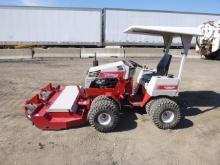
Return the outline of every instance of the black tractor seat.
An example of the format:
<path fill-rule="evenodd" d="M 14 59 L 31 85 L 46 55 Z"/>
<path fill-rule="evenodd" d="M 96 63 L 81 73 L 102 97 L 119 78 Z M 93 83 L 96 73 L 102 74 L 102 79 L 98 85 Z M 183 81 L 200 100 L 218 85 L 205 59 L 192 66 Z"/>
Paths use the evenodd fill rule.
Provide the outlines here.
<path fill-rule="evenodd" d="M 167 76 L 168 74 L 170 64 L 172 57 L 172 55 L 168 54 L 164 54 L 164 55 L 159 62 L 157 66 L 157 70 L 148 69 L 145 71 L 144 71 L 145 73 L 142 78 L 141 81 L 146 82 L 144 83 L 148 82 L 147 83 L 151 80 L 152 76 Z M 172 77 L 172 75 L 169 75 L 169 77 Z"/>

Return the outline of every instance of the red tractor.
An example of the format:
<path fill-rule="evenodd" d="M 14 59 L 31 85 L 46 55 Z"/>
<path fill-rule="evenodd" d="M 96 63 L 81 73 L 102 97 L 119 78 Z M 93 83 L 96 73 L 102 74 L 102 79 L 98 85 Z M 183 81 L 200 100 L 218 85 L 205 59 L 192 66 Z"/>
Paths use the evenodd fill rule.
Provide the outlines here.
<path fill-rule="evenodd" d="M 31 120 L 35 126 L 41 129 L 58 130 L 79 126 L 84 124 L 88 121 L 95 129 L 101 132 L 108 132 L 113 130 L 119 123 L 121 110 L 123 106 L 138 107 L 144 107 L 157 127 L 163 129 L 169 129 L 173 128 L 181 121 L 182 115 L 179 105 L 175 102 L 174 97 L 178 96 L 178 88 L 180 81 L 183 66 L 192 37 L 192 34 L 188 33 L 181 36 L 185 51 L 182 57 L 178 77 L 168 74 L 170 64 L 172 56 L 168 54 L 170 44 L 172 40 L 173 34 L 169 32 L 169 33 L 164 32 L 164 39 L 166 48 L 166 52 L 158 64 L 156 69 L 149 69 L 131 60 L 122 60 L 117 62 L 91 67 L 85 79 L 85 87 L 75 86 L 54 87 L 50 84 L 41 89 L 40 93 L 25 102 L 24 108 L 27 118 Z M 142 68 L 138 76 L 136 85 L 133 89 L 133 81 L 135 72 L 137 67 Z M 174 33 L 183 34 L 180 32 L 175 31 Z M 132 33 L 132 28 L 127 31 Z M 139 32 L 143 33 L 143 29 Z"/>

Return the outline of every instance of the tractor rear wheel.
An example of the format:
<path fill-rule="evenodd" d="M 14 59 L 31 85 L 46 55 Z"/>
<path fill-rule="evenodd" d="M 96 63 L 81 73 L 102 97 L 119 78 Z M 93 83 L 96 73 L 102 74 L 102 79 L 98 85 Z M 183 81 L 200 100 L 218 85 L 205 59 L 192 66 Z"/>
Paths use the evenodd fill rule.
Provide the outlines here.
<path fill-rule="evenodd" d="M 176 127 L 177 123 L 178 125 L 182 117 L 181 116 L 181 112 L 180 108 L 176 102 L 175 101 L 168 98 L 161 98 L 154 101 L 151 107 L 151 116 L 154 123 L 158 128 L 163 129 L 171 129 L 175 127 Z"/>
<path fill-rule="evenodd" d="M 113 130 L 117 125 L 119 123 L 119 119 L 120 115 L 119 110 L 117 104 L 112 100 L 104 99 L 96 102 L 91 106 L 90 111 L 88 115 L 89 123 L 97 130 L 101 132 L 109 132 Z"/>
<path fill-rule="evenodd" d="M 151 107 L 155 100 L 153 99 L 149 101 L 145 106 L 146 113 L 150 116 Z"/>

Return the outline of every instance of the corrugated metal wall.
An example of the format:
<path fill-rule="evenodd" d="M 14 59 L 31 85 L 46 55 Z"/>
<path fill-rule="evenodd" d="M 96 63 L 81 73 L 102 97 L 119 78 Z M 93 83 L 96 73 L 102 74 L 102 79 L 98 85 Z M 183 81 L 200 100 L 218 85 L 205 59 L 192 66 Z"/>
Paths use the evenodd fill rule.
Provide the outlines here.
<path fill-rule="evenodd" d="M 33 44 L 42 45 L 47 44 L 64 45 L 101 45 L 102 43 L 101 33 L 102 29 L 102 20 L 101 22 L 102 10 L 100 9 L 76 9 L 56 8 L 34 7 L 0 7 L 0 45 L 11 44 Z"/>
<path fill-rule="evenodd" d="M 105 44 L 108 45 L 147 45 L 145 44 L 154 45 L 160 45 L 164 43 L 162 37 L 140 35 L 128 34 L 122 33 L 125 29 L 132 25 L 151 25 L 174 26 L 197 26 L 204 22 L 211 20 L 215 21 L 220 20 L 220 15 L 208 14 L 184 13 L 176 12 L 154 11 L 129 10 L 113 9 L 105 9 L 105 27 L 104 31 L 105 37 Z M 174 42 L 177 46 L 180 42 L 181 44 L 180 39 L 174 39 Z M 195 44 L 195 38 L 194 41 Z"/>

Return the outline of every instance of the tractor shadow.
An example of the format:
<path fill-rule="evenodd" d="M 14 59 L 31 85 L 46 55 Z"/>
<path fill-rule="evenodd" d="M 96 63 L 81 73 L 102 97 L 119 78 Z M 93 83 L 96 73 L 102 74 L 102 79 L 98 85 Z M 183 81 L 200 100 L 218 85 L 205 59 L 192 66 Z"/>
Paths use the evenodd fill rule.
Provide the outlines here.
<path fill-rule="evenodd" d="M 217 93 L 213 91 L 183 91 L 185 92 L 180 92 L 179 95 L 178 102 L 183 112 L 183 115 L 187 117 L 188 116 L 195 116 L 203 114 L 210 111 L 215 110 L 219 107 L 220 107 L 220 93 Z M 182 129 L 187 128 L 193 126 L 193 122 L 188 119 L 184 119 L 179 125 L 177 128 L 178 129 Z"/>
<path fill-rule="evenodd" d="M 177 102 L 178 102 L 182 110 L 184 116 L 194 116 L 201 115 L 210 111 L 215 110 L 219 107 L 220 107 L 220 93 L 217 93 L 213 91 L 185 91 L 179 93 L 179 97 L 177 98 Z M 121 120 L 119 125 L 114 132 L 118 132 L 127 131 L 137 128 L 137 124 L 136 120 L 138 119 L 136 115 L 137 114 L 146 115 L 146 113 L 144 109 L 138 108 L 130 109 L 132 108 L 123 108 L 122 111 Z M 178 129 L 184 129 L 189 128 L 193 126 L 193 122 L 191 120 L 184 118 L 180 124 L 175 128 Z"/>
<path fill-rule="evenodd" d="M 138 112 L 136 112 L 136 110 L 129 108 L 125 107 L 127 108 L 123 108 L 122 111 L 120 121 L 120 123 L 116 128 L 114 132 L 119 132 L 128 131 L 136 128 L 137 127 L 137 123 L 136 120 L 138 119 L 136 115 L 136 113 L 140 113 L 139 112 L 139 109 Z M 142 112 L 142 110 L 140 110 L 141 114 Z M 144 111 L 143 112 L 144 114 Z"/>
<path fill-rule="evenodd" d="M 219 106 L 220 108 L 220 93 L 217 93 L 213 91 L 187 91 L 183 92 L 180 92 L 179 95 L 179 103 L 183 110 L 185 116 L 195 116 L 201 114 L 217 109 Z"/>
<path fill-rule="evenodd" d="M 220 93 L 217 93 L 213 91 L 186 91 L 178 93 L 180 94 L 176 101 L 178 102 L 182 110 L 183 114 L 185 117 L 201 115 L 208 112 L 213 110 L 217 110 L 218 107 L 220 107 Z M 145 109 L 139 108 L 133 108 L 135 109 L 127 108 L 123 108 L 122 111 L 120 124 L 118 126 L 115 131 L 116 132 L 128 131 L 136 128 L 137 124 L 136 120 L 138 119 L 136 115 L 136 114 L 145 115 L 146 115 Z M 182 122 L 174 129 L 184 129 L 189 128 L 193 126 L 193 122 L 187 118 L 183 118 Z"/>

